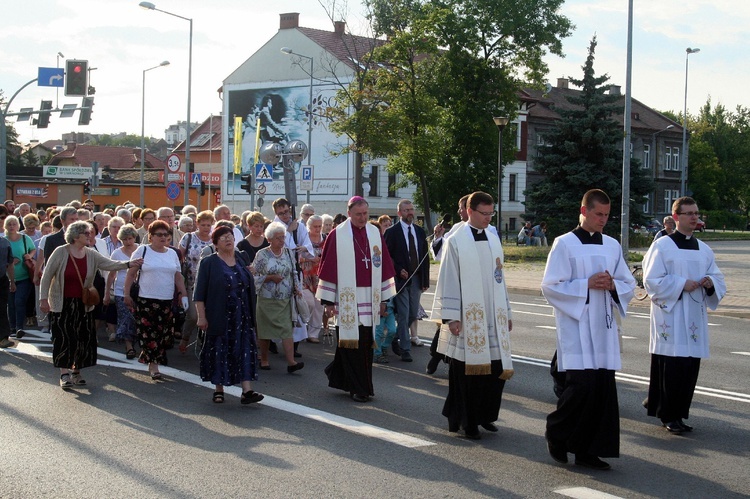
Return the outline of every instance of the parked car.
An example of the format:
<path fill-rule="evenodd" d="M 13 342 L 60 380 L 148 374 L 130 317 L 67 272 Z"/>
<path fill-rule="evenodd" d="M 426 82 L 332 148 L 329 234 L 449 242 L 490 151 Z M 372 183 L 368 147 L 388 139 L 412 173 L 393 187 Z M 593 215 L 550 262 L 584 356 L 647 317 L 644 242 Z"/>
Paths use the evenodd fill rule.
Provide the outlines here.
<path fill-rule="evenodd" d="M 705 222 L 701 219 L 699 218 L 697 222 L 696 229 L 697 230 L 701 232 L 704 232 L 705 228 Z"/>
<path fill-rule="evenodd" d="M 653 219 L 648 222 L 646 229 L 649 234 L 653 236 L 654 235 L 658 232 L 663 229 L 663 225 L 660 221 L 656 219 Z"/>

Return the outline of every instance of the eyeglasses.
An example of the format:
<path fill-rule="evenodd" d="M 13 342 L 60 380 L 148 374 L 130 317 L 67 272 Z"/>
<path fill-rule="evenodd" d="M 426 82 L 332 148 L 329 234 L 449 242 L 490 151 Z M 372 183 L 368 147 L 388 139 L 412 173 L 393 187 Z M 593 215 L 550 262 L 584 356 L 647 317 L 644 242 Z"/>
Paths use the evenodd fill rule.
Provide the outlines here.
<path fill-rule="evenodd" d="M 700 216 L 700 212 L 681 212 L 683 213 L 678 213 L 678 215 L 685 215 L 689 217 L 693 217 L 694 216 L 698 217 Z"/>
<path fill-rule="evenodd" d="M 476 211 L 482 215 L 485 216 L 489 217 L 494 216 L 497 212 L 498 211 L 494 210 L 490 212 L 486 212 L 477 210 L 474 211 Z"/>
<path fill-rule="evenodd" d="M 233 241 L 234 239 L 234 235 L 230 233 L 228 233 L 223 235 L 218 238 L 219 241 Z"/>
<path fill-rule="evenodd" d="M 91 231 L 85 231 L 81 234 L 88 236 L 92 235 L 91 234 Z"/>
<path fill-rule="evenodd" d="M 312 216 L 315 214 L 313 213 L 302 213 L 303 216 Z"/>
<path fill-rule="evenodd" d="M 279 216 L 285 216 L 290 214 L 290 209 L 286 209 L 288 210 L 281 211 L 276 214 Z"/>
<path fill-rule="evenodd" d="M 163 232 L 156 232 L 152 234 L 152 235 L 156 237 L 168 237 L 169 235 L 169 233 Z"/>

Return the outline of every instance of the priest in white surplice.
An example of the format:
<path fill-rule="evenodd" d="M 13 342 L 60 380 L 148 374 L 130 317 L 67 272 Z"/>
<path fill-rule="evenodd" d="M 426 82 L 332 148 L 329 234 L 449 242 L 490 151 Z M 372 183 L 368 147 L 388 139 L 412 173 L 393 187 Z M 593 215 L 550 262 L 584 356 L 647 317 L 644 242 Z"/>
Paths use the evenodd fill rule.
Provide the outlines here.
<path fill-rule="evenodd" d="M 448 418 L 449 431 L 456 432 L 462 427 L 467 438 L 480 439 L 479 425 L 488 431 L 497 432 L 497 427 L 492 423 L 497 420 L 505 381 L 513 375 L 509 333 L 512 328 L 512 319 L 503 270 L 504 256 L 499 238 L 486 230 L 494 213 L 493 197 L 483 192 L 474 192 L 468 199 L 468 220 L 445 241 L 431 318 L 442 322 L 437 351 L 444 355 L 449 363 L 449 390 L 442 414 Z"/>
<path fill-rule="evenodd" d="M 564 388 L 558 400 L 557 409 L 548 416 L 546 434 L 550 454 L 557 462 L 568 463 L 567 452 L 575 453 L 575 464 L 596 469 L 609 469 L 609 465 L 599 457 L 619 457 L 619 412 L 614 372 L 621 368 L 618 332 L 615 313 L 624 316 L 635 286 L 635 281 L 623 256 L 621 246 L 614 238 L 601 234 L 610 214 L 610 199 L 602 190 L 594 189 L 584 195 L 581 205 L 582 224 L 573 231 L 556 238 L 549 255 L 542 283 L 543 295 L 554 308 L 557 334 L 557 369 L 564 377 Z"/>
<path fill-rule="evenodd" d="M 727 291 L 723 275 L 716 265 L 713 252 L 707 245 L 693 236 L 699 216 L 697 204 L 691 197 L 680 197 L 673 204 L 672 211 L 676 224 L 676 231 L 655 241 L 644 258 L 644 285 L 651 299 L 650 329 L 651 376 L 647 403 L 648 415 L 658 417 L 669 432 L 678 434 L 693 429 L 682 420 L 687 419 L 700 368 L 700 359 L 709 357 L 709 344 L 707 308 L 715 310 Z"/>
<path fill-rule="evenodd" d="M 319 281 L 316 296 L 324 306 L 328 316 L 338 311 L 338 342 L 333 361 L 325 368 L 330 387 L 347 391 L 356 402 L 366 402 L 374 393 L 372 378 L 373 349 L 374 343 L 373 326 L 379 323 L 381 314 L 385 312 L 386 301 L 395 295 L 394 267 L 379 230 L 368 222 L 369 205 L 361 196 L 353 196 L 348 203 L 348 219 L 336 227 L 326 238 L 319 266 Z"/>

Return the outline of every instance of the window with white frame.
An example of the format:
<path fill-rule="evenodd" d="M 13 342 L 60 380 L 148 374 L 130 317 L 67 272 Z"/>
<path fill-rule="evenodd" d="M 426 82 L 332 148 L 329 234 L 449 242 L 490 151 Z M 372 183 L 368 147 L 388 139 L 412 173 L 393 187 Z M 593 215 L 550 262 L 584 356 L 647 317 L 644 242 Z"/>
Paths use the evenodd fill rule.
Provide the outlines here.
<path fill-rule="evenodd" d="M 644 168 L 650 168 L 650 145 L 645 145 L 645 143 L 643 147 L 642 166 Z"/>
<path fill-rule="evenodd" d="M 669 171 L 672 170 L 672 148 L 670 147 L 665 147 L 665 171 Z"/>
<path fill-rule="evenodd" d="M 645 200 L 645 201 L 642 206 L 642 212 L 647 215 L 650 211 L 650 207 L 651 193 L 650 193 L 646 195 Z"/>
<path fill-rule="evenodd" d="M 680 156 L 680 151 L 678 147 L 672 147 L 672 169 L 675 171 L 680 171 L 681 169 Z"/>
<path fill-rule="evenodd" d="M 517 201 L 517 173 L 513 173 L 509 175 L 509 186 L 508 201 Z"/>
<path fill-rule="evenodd" d="M 675 200 L 679 198 L 679 190 L 675 190 L 665 189 L 664 194 L 664 211 L 667 213 L 671 213 L 672 205 Z"/>

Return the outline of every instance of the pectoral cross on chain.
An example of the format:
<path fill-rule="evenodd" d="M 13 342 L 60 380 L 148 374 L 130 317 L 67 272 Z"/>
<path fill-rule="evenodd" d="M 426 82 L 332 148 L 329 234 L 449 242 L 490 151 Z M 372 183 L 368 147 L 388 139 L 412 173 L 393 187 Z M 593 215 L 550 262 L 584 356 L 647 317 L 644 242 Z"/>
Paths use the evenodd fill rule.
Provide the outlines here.
<path fill-rule="evenodd" d="M 362 261 L 364 262 L 366 269 L 369 269 L 369 267 L 368 263 L 370 260 L 371 259 L 367 258 L 366 253 L 363 257 Z"/>

